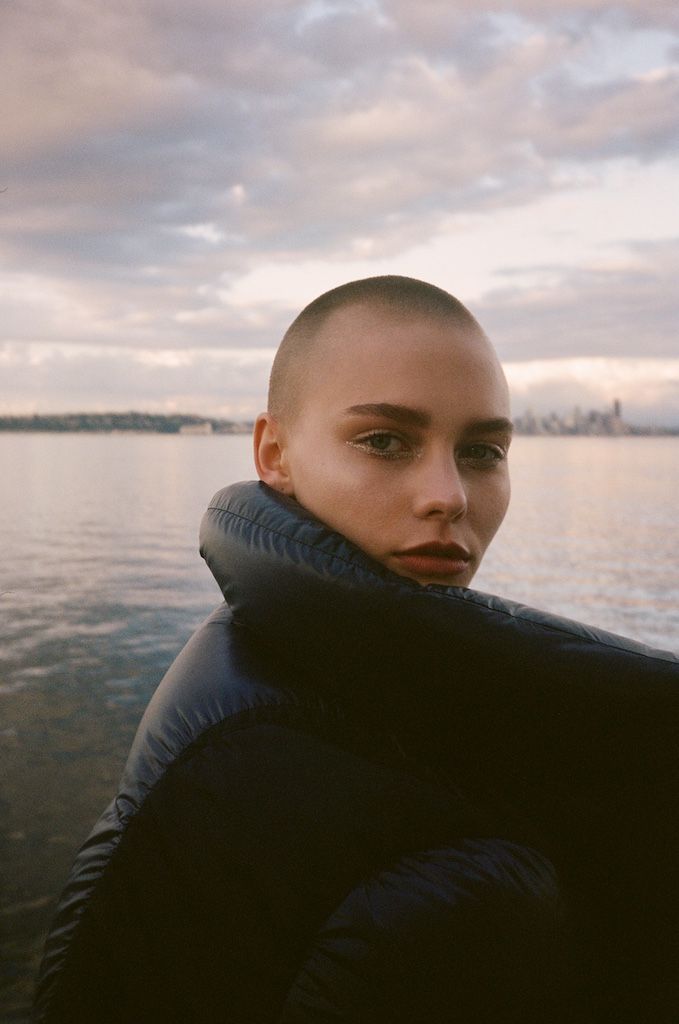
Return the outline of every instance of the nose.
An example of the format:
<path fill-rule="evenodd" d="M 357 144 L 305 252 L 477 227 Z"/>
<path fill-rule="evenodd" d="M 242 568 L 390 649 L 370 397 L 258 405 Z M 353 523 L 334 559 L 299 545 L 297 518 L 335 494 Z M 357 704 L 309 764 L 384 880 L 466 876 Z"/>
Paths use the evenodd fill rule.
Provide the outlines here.
<path fill-rule="evenodd" d="M 466 488 L 453 454 L 448 451 L 423 458 L 418 468 L 414 504 L 415 515 L 420 518 L 431 517 L 439 517 L 454 520 L 462 517 L 467 513 L 468 499 Z"/>

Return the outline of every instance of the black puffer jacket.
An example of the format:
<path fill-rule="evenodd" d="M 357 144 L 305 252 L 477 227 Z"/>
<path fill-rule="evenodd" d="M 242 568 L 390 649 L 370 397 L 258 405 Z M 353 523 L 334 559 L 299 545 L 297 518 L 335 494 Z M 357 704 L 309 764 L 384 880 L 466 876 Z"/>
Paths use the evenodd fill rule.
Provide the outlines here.
<path fill-rule="evenodd" d="M 647 1021 L 659 1024 L 679 1019 L 679 903 L 677 799 L 679 792 L 679 661 L 606 634 L 468 590 L 419 587 L 378 567 L 344 540 L 259 483 L 220 491 L 203 520 L 201 549 L 228 602 L 201 627 L 171 668 L 144 715 L 118 794 L 78 856 L 47 945 L 36 1005 L 36 1021 L 148 1024 L 159 1022 L 407 1022 Z"/>

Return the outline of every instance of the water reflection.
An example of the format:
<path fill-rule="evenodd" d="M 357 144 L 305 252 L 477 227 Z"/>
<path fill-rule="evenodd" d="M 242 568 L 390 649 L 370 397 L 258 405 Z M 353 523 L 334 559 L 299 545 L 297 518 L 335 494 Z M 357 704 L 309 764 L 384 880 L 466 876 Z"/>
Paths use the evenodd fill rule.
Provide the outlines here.
<path fill-rule="evenodd" d="M 514 493 L 508 518 L 474 585 L 577 619 L 668 649 L 677 649 L 679 634 L 679 583 L 675 569 L 679 538 L 676 495 L 679 476 L 679 442 L 673 438 L 519 438 L 512 452 Z"/>
<path fill-rule="evenodd" d="M 8 967 L 0 1013 L 7 1020 L 23 1020 L 48 918 L 75 851 L 112 795 L 138 720 L 160 677 L 188 636 L 219 599 L 217 588 L 197 555 L 197 525 L 210 496 L 226 482 L 252 477 L 249 439 L 241 437 L 193 437 L 0 434 L 0 473 L 8 485 L 0 510 L 4 557 L 0 587 L 3 640 L 0 650 L 0 757 L 4 766 L 0 811 L 4 871 L 2 960 Z M 679 635 L 679 586 L 676 575 L 679 528 L 674 497 L 679 470 L 679 442 L 672 439 L 517 439 L 512 452 L 514 496 L 509 516 L 475 582 L 476 587 L 590 622 L 661 647 L 676 648 Z"/>

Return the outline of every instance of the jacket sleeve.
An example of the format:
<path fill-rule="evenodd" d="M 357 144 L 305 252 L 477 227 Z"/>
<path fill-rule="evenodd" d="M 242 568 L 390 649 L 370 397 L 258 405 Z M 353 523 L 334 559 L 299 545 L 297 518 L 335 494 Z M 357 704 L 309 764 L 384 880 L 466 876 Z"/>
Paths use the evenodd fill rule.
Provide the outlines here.
<path fill-rule="evenodd" d="M 553 868 L 539 853 L 500 839 L 464 840 L 454 848 L 431 850 L 405 856 L 357 885 L 321 928 L 289 993 L 279 1024 L 312 1024 L 327 1020 L 350 1021 L 354 1024 L 429 1024 L 454 1020 L 517 1024 L 553 1024 L 565 1010 L 564 909 Z"/>
<path fill-rule="evenodd" d="M 287 1004 L 285 1020 L 312 1020 L 296 995 L 304 977 L 335 986 L 336 974 L 319 971 L 314 945 L 335 912 L 344 918 L 347 960 L 341 998 L 353 1006 L 364 1001 L 362 949 L 370 947 L 369 963 L 393 977 L 391 954 L 385 957 L 384 937 L 400 919 L 407 940 L 404 955 L 430 933 L 428 950 L 448 950 L 455 934 L 443 943 L 441 922 L 467 912 L 497 871 L 503 896 L 483 909 L 486 922 L 519 892 L 530 892 L 529 904 L 553 905 L 553 890 L 547 869 L 504 846 L 447 854 L 432 861 L 402 860 L 411 850 L 451 850 L 474 825 L 468 809 L 447 792 L 388 765 L 377 763 L 305 729 L 301 709 L 268 708 L 234 717 L 215 727 L 168 769 L 110 848 L 110 825 L 95 832 L 89 851 L 97 850 L 97 834 L 106 842 L 107 863 L 82 858 L 52 937 L 35 1020 L 52 1024 L 147 1024 L 276 1022 Z M 380 900 L 362 882 L 396 864 L 401 866 L 381 876 Z M 381 920 L 380 927 L 366 930 L 366 900 Z M 431 903 L 436 908 L 433 917 L 420 914 Z M 96 883 L 91 885 L 93 862 L 98 864 Z M 513 870 L 516 892 L 506 883 Z M 459 964 L 472 963 L 462 953 Z"/>

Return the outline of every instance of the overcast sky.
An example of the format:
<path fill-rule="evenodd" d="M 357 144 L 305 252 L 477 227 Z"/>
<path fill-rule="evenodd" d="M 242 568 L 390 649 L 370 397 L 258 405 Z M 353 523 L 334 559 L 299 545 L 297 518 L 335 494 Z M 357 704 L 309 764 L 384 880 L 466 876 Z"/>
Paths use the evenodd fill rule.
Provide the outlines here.
<path fill-rule="evenodd" d="M 15 0 L 0 7 L 0 151 L 0 412 L 139 409 L 250 418 L 262 407 L 272 354 L 287 324 L 307 301 L 337 283 L 374 273 L 403 273 L 425 278 L 451 291 L 471 307 L 497 345 L 512 386 L 515 411 L 601 407 L 618 396 L 630 422 L 679 424 L 679 9 L 674 0 L 519 0 L 511 5 L 443 0 L 192 0 Z"/>

